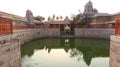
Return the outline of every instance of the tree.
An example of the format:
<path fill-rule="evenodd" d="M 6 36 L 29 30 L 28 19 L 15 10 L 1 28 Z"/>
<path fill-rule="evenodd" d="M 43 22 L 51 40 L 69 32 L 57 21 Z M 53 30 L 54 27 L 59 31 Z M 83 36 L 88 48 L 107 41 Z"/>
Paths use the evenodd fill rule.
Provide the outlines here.
<path fill-rule="evenodd" d="M 60 19 L 63 19 L 62 15 L 61 17 L 60 15 Z"/>
<path fill-rule="evenodd" d="M 82 23 L 83 22 L 82 19 L 83 19 L 82 14 L 79 14 L 75 16 L 74 14 L 71 18 L 73 19 L 73 23 L 76 24 Z"/>
<path fill-rule="evenodd" d="M 51 17 L 49 15 L 48 20 L 49 21 L 51 21 Z"/>
<path fill-rule="evenodd" d="M 59 16 L 57 16 L 56 18 L 58 21 L 59 17 Z"/>
<path fill-rule="evenodd" d="M 76 16 L 77 20 L 77 24 L 84 25 L 87 23 L 85 21 L 86 17 L 85 19 L 84 14 L 79 14 Z"/>
<path fill-rule="evenodd" d="M 84 15 L 84 20 L 85 24 L 90 24 L 91 23 L 92 17 L 87 14 L 88 15 Z"/>
<path fill-rule="evenodd" d="M 55 18 L 55 14 L 53 14 L 52 19 L 53 21 Z"/>
<path fill-rule="evenodd" d="M 45 20 L 46 19 L 42 16 L 38 16 L 34 17 L 34 19 L 40 21 L 41 22 Z"/>
<path fill-rule="evenodd" d="M 73 23 L 83 25 L 90 24 L 91 23 L 91 19 L 93 19 L 88 15 L 86 15 L 81 13 L 77 15 L 71 18 L 73 18 Z"/>

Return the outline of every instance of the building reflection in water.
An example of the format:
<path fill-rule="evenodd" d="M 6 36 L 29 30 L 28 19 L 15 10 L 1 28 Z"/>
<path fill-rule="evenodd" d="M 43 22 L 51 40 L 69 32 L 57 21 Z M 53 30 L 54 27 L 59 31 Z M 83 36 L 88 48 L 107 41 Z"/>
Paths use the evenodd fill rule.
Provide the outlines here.
<path fill-rule="evenodd" d="M 44 39 L 38 40 L 31 42 L 27 43 L 26 45 L 22 45 L 21 49 L 22 57 L 26 56 L 26 55 L 30 57 L 31 56 L 34 54 L 34 50 L 43 50 L 43 49 L 47 50 L 50 55 L 52 49 L 65 49 L 63 50 L 67 53 L 69 53 L 70 57 L 73 58 L 74 58 L 78 61 L 84 60 L 85 63 L 89 66 L 91 63 L 92 58 L 101 57 L 109 57 L 109 41 L 96 39 L 87 39 L 71 38 L 54 38 L 50 39 Z"/>

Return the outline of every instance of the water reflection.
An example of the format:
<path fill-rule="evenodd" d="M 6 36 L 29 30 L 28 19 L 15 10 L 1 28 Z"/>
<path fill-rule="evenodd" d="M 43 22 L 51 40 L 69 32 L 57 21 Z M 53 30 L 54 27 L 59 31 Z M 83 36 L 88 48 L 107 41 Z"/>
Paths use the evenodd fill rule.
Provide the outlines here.
<path fill-rule="evenodd" d="M 108 56 L 109 58 L 109 41 L 105 40 L 93 39 L 87 39 L 71 38 L 51 38 L 49 39 L 42 39 L 30 42 L 25 45 L 22 45 L 21 50 L 22 57 L 25 61 L 25 58 L 26 56 L 31 57 L 33 57 L 36 53 L 37 50 L 38 52 L 43 50 L 47 51 L 47 54 L 44 55 L 45 56 L 41 58 L 45 58 L 48 57 L 52 58 L 50 56 L 54 51 L 54 55 L 58 55 L 59 52 L 59 50 L 64 49 L 64 52 L 66 53 L 61 52 L 59 55 L 61 55 L 62 53 L 63 57 L 61 58 L 66 58 L 63 56 L 68 55 L 69 59 L 72 59 L 72 58 L 76 60 L 77 61 L 82 62 L 80 63 L 76 66 L 77 67 L 81 66 L 79 64 L 83 63 L 83 60 L 86 64 L 87 65 L 82 65 L 82 67 L 88 67 L 86 66 L 94 67 L 92 66 L 96 67 L 100 67 L 99 66 L 95 66 L 95 63 L 98 63 L 96 62 L 92 64 L 91 65 L 92 59 L 102 57 L 102 58 L 104 57 L 108 59 L 107 61 L 109 61 Z M 105 67 L 109 65 L 107 64 L 105 64 L 104 66 L 104 63 L 102 67 Z M 45 53 L 41 52 L 40 54 L 42 55 Z M 56 57 L 52 57 L 53 60 Z M 42 66 L 45 67 L 50 67 L 48 66 Z M 23 64 L 24 64 L 24 60 L 22 63 Z M 74 67 L 74 66 L 75 65 L 71 66 L 72 67 Z M 24 66 L 22 67 L 26 67 L 28 66 Z M 102 60 L 104 61 L 107 59 Z M 73 62 L 71 60 L 69 61 Z M 56 64 L 58 63 L 56 62 L 55 62 Z M 65 64 L 63 63 L 62 63 L 63 65 Z M 40 57 L 39 59 L 41 59 Z M 30 65 L 29 67 L 31 67 Z M 64 62 L 64 59 L 63 60 Z"/>

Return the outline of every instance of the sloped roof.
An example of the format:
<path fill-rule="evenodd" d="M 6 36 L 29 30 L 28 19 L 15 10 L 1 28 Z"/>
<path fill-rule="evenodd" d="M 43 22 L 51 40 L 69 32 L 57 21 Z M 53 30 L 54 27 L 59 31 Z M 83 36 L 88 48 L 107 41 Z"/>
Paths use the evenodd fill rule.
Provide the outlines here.
<path fill-rule="evenodd" d="M 84 6 L 92 6 L 93 5 L 91 1 L 90 1 Z"/>
<path fill-rule="evenodd" d="M 51 21 L 50 24 L 70 24 L 70 20 L 69 22 L 67 22 L 63 20 L 53 20 L 55 21 Z"/>
<path fill-rule="evenodd" d="M 120 13 L 120 12 L 118 12 L 114 14 L 112 15 L 119 15 Z"/>
<path fill-rule="evenodd" d="M 12 19 L 13 20 L 22 21 L 26 22 L 27 20 L 27 18 L 25 17 L 20 16 L 8 13 L 0 11 L 0 17 Z M 34 20 L 32 21 L 36 23 L 42 23 L 40 21 Z"/>
<path fill-rule="evenodd" d="M 26 21 L 28 20 L 24 17 L 23 17 L 16 15 L 7 13 L 0 11 L 0 17 L 7 18 L 14 20 Z"/>
<path fill-rule="evenodd" d="M 106 22 L 106 24 L 113 23 L 117 22 L 115 21 L 110 21 Z"/>
<path fill-rule="evenodd" d="M 111 16 L 111 14 L 105 13 L 98 13 L 96 14 L 92 17 L 104 16 Z"/>

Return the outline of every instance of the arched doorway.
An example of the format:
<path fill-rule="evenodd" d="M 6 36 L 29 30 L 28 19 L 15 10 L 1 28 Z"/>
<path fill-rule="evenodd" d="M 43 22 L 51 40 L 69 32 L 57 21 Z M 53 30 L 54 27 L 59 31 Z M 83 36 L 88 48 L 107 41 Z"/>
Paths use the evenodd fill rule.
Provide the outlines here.
<path fill-rule="evenodd" d="M 61 35 L 74 35 L 74 25 L 68 24 L 62 25 L 64 24 L 60 25 L 60 31 Z"/>

